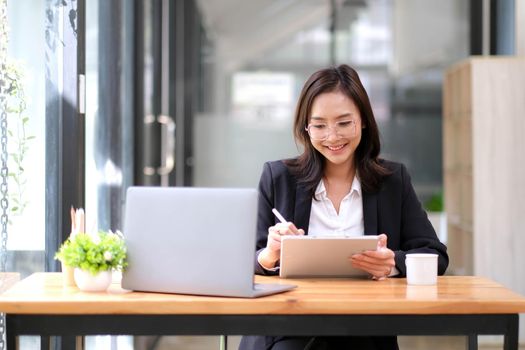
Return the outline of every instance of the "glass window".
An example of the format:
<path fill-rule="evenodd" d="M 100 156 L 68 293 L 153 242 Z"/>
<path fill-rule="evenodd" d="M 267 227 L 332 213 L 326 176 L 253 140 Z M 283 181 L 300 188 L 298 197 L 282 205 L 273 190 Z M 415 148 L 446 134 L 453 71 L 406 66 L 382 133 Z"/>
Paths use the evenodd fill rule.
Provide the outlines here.
<path fill-rule="evenodd" d="M 205 57 L 207 80 L 212 82 L 204 92 L 209 110 L 196 116 L 194 123 L 194 184 L 198 186 L 256 186 L 264 161 L 296 156 L 299 151 L 293 140 L 291 125 L 296 101 L 303 83 L 313 71 L 331 64 L 348 64 L 356 68 L 370 97 L 381 134 L 382 157 L 404 163 L 409 169 L 416 192 L 423 203 L 431 202 L 442 195 L 442 77 L 446 67 L 468 56 L 469 38 L 468 28 L 469 16 L 468 2 L 421 0 L 394 2 L 388 0 L 334 1 L 335 9 L 331 9 L 328 2 L 306 2 L 287 4 L 266 4 L 257 1 L 235 9 L 235 15 L 223 16 L 228 10 L 228 3 L 220 11 L 217 5 L 202 3 L 202 9 L 212 43 Z M 283 104 L 272 95 L 280 90 L 270 84 L 250 85 L 248 79 L 257 77 L 265 79 L 279 75 L 288 75 L 293 83 L 291 103 Z M 447 231 L 439 229 L 441 238 L 445 239 Z"/>
<path fill-rule="evenodd" d="M 205 97 L 216 102 L 207 104 L 210 110 L 196 115 L 194 122 L 194 172 L 193 185 L 198 186 L 237 186 L 256 187 L 264 161 L 297 156 L 299 151 L 292 134 L 293 115 L 297 98 L 304 81 L 311 72 L 320 67 L 328 65 L 329 56 L 330 34 L 328 30 L 326 12 L 315 10 L 315 17 L 310 15 L 306 27 L 302 24 L 294 31 L 289 33 L 285 40 L 275 40 L 271 45 L 267 42 L 254 50 L 262 53 L 255 55 L 239 55 L 235 52 L 222 52 L 224 41 L 237 48 L 251 33 L 239 31 L 232 37 L 216 36 L 215 49 L 207 52 L 211 57 L 205 59 L 208 65 L 212 62 L 212 68 L 205 71 L 215 73 L 209 79 L 215 80 L 214 91 L 208 89 L 204 93 Z M 287 15 L 283 14 L 283 18 L 277 16 L 260 31 L 266 31 L 274 25 L 281 28 L 287 25 L 284 19 Z M 295 18 L 304 14 L 305 8 L 301 8 L 296 12 L 288 7 L 287 14 Z M 217 95 L 222 91 L 226 91 L 225 95 Z M 232 64 L 236 69 L 229 69 Z"/>
<path fill-rule="evenodd" d="M 45 52 L 46 39 L 43 15 L 45 8 L 45 1 L 9 1 L 8 8 L 9 40 L 7 62 L 7 79 L 9 96 L 7 101 L 8 113 L 8 157 L 9 179 L 8 185 L 9 197 L 9 218 L 7 247 L 10 252 L 7 270 L 20 272 L 23 278 L 32 272 L 44 270 L 43 252 L 45 245 L 45 176 L 46 172 L 45 157 L 46 147 L 45 118 L 45 71 L 46 67 Z"/>

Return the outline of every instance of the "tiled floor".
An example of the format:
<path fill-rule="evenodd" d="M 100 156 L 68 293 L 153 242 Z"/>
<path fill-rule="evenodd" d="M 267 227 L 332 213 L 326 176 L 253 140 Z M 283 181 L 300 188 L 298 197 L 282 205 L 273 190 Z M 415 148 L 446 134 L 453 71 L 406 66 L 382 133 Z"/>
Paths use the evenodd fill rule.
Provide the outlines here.
<path fill-rule="evenodd" d="M 86 337 L 86 349 L 107 350 L 180 350 L 221 350 L 220 345 L 220 338 L 216 336 L 204 336 L 200 337 L 188 336 L 138 337 L 133 338 L 126 336 L 120 337 L 99 336 L 95 337 Z M 400 350 L 464 350 L 466 347 L 466 338 L 457 336 L 427 337 L 405 337 L 398 337 Z M 479 337 L 479 349 L 484 350 L 502 350 L 503 337 Z M 40 343 L 38 337 L 32 337 L 26 336 L 21 338 L 20 349 L 27 350 L 40 349 Z M 228 346 L 226 350 L 235 350 L 238 348 L 240 337 L 231 335 L 228 339 Z M 525 344 L 523 340 L 519 350 L 525 350 Z"/>
<path fill-rule="evenodd" d="M 466 337 L 454 336 L 426 337 L 408 337 L 404 336 L 398 338 L 400 350 L 425 350 L 429 349 L 438 350 L 464 350 L 466 346 Z M 207 350 L 214 349 L 219 350 L 219 337 L 162 337 L 157 345 L 156 350 Z M 493 350 L 502 349 L 502 339 L 491 337 L 491 339 L 486 339 L 480 338 L 479 348 L 485 350 Z M 236 350 L 241 337 L 231 336 L 228 339 L 228 346 L 227 350 Z M 522 344 L 519 349 L 525 350 L 525 344 Z M 500 342 L 495 344 L 484 344 L 490 342 L 494 343 L 494 341 Z"/>

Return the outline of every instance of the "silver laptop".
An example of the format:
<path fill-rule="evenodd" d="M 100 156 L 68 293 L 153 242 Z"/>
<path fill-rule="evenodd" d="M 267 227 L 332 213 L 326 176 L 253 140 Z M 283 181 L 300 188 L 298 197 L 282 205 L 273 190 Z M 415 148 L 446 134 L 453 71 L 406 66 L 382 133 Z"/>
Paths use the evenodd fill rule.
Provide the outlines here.
<path fill-rule="evenodd" d="M 239 297 L 257 297 L 287 291 L 296 286 L 285 284 L 253 284 L 258 192 L 254 189 L 198 188 L 184 187 L 130 187 L 127 192 L 124 232 L 128 253 L 128 266 L 123 273 L 122 286 L 126 289 L 141 291 Z"/>

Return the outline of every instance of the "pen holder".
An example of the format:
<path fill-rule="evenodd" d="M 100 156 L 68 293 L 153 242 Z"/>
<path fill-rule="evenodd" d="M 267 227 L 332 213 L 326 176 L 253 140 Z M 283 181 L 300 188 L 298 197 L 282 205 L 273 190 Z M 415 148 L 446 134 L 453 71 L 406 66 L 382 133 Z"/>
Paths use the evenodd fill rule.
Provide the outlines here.
<path fill-rule="evenodd" d="M 62 269 L 62 273 L 63 287 L 72 287 L 76 286 L 74 278 L 74 268 L 69 266 L 64 265 L 64 263 L 61 263 Z"/>

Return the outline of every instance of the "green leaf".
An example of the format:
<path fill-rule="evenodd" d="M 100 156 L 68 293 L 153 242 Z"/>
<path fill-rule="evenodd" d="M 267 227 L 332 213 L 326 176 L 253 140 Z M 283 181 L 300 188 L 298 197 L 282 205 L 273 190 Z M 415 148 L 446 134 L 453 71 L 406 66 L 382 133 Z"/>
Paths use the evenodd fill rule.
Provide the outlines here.
<path fill-rule="evenodd" d="M 424 204 L 425 209 L 428 211 L 438 212 L 442 212 L 444 209 L 443 192 L 441 191 L 432 195 L 429 200 L 427 200 Z"/>
<path fill-rule="evenodd" d="M 127 266 L 126 257 L 126 250 L 123 238 L 114 234 L 100 232 L 98 237 L 99 242 L 94 242 L 91 235 L 85 234 L 78 234 L 73 238 L 68 239 L 60 248 L 54 258 L 61 260 L 68 266 L 81 268 L 92 273 L 96 273 L 100 271 L 111 269 L 122 269 Z M 110 261 L 106 261 L 104 257 L 105 252 L 110 252 L 113 257 Z"/>

